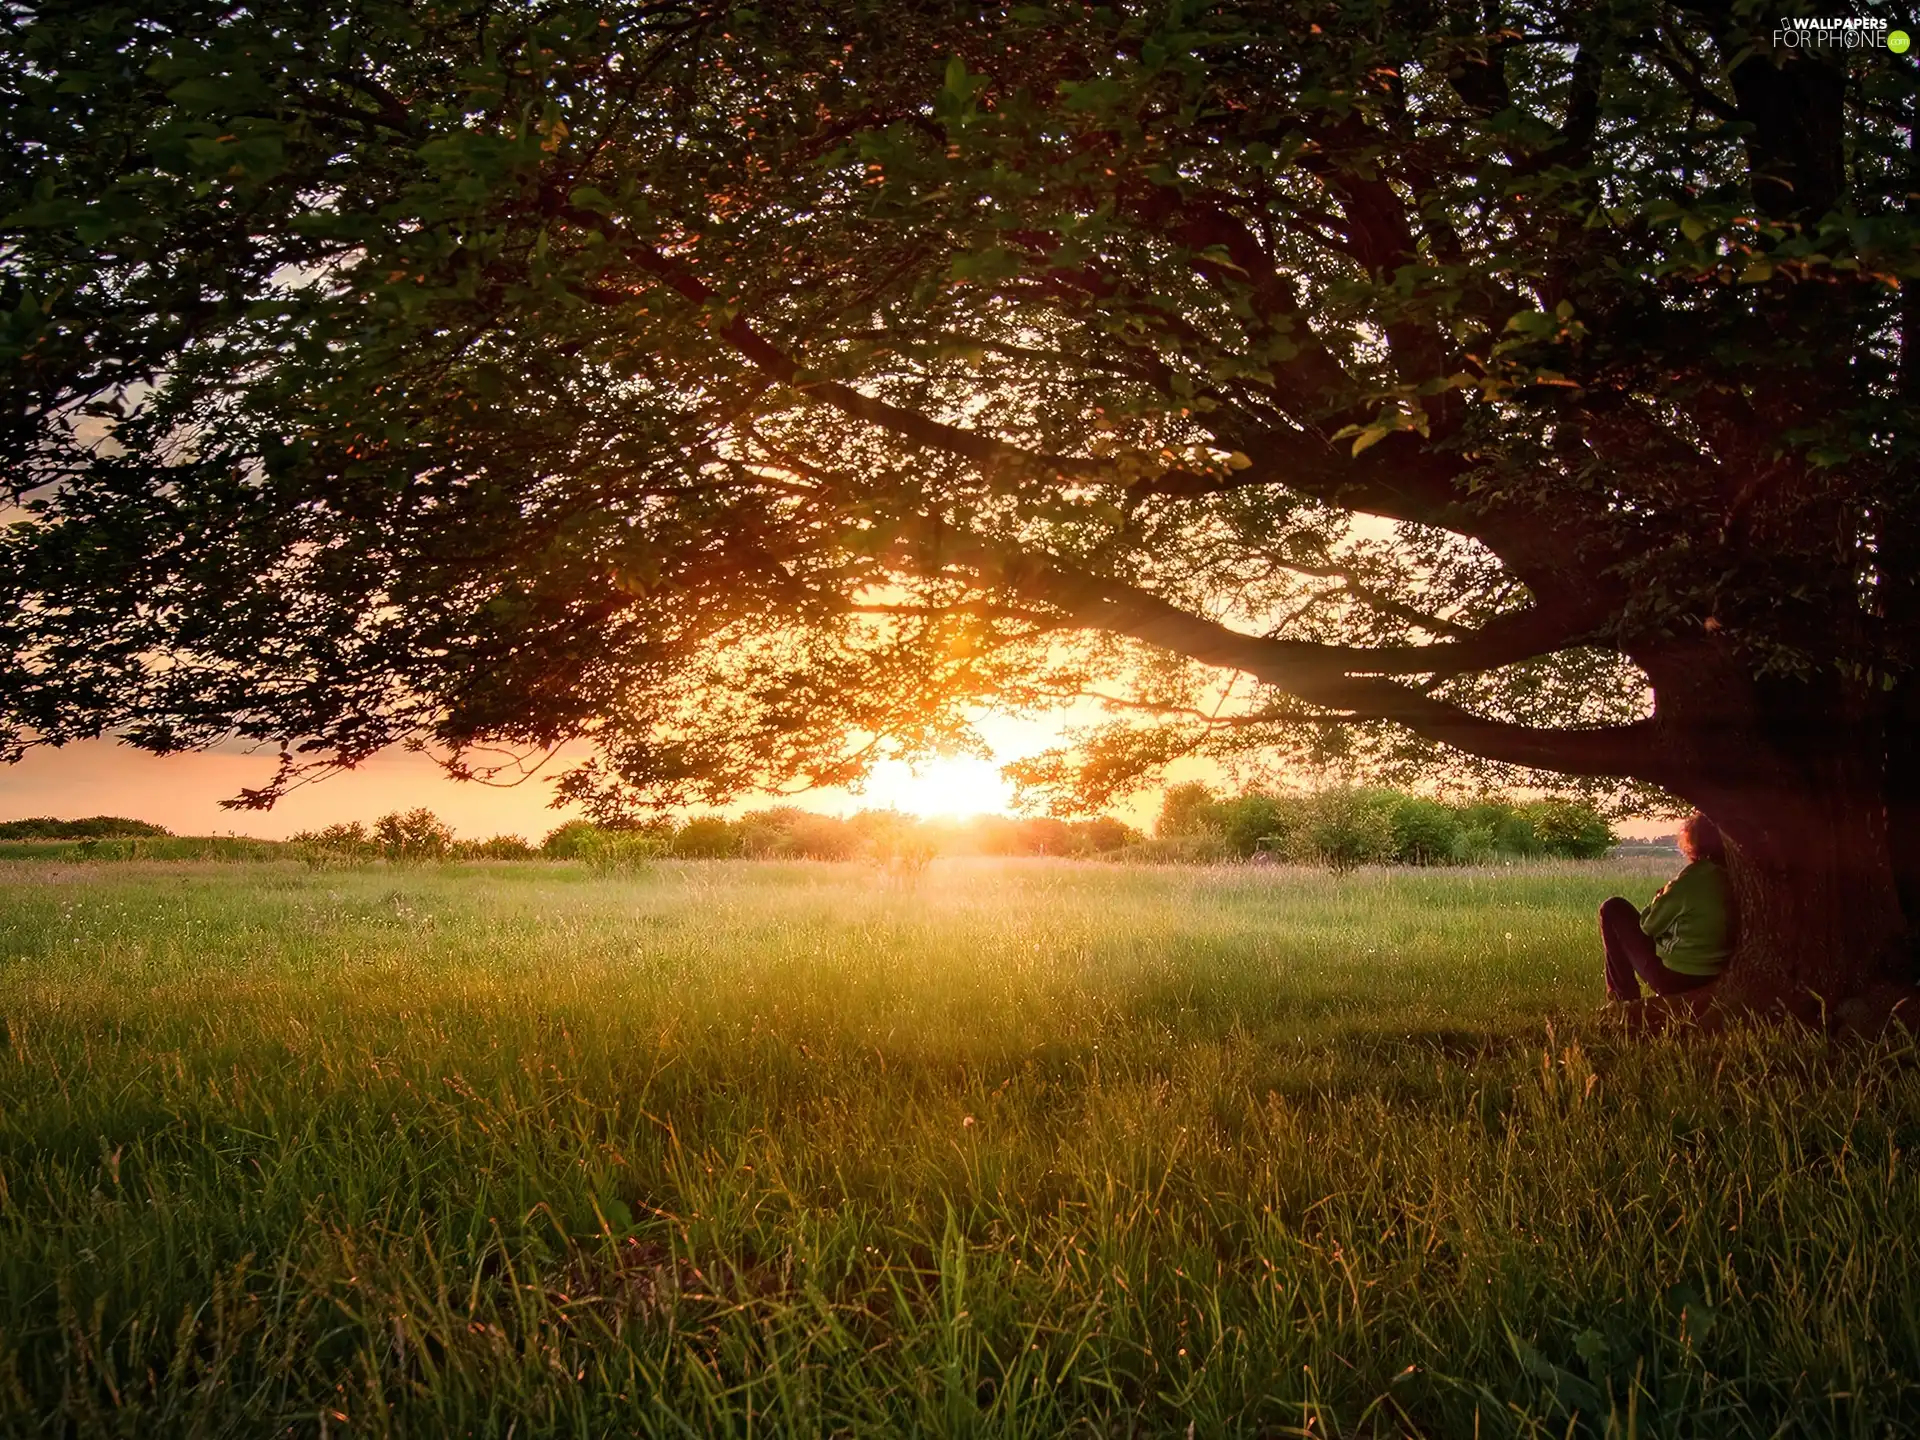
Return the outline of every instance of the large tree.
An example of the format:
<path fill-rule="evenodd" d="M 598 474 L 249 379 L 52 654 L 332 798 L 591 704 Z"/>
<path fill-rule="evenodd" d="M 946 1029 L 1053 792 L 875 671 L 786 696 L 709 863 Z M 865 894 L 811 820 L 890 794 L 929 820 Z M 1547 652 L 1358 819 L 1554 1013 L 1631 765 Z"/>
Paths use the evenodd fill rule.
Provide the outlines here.
<path fill-rule="evenodd" d="M 1920 903 L 1920 494 L 1900 410 L 1916 395 L 1915 64 L 1882 48 L 1779 44 L 1776 12 L 1752 3 L 971 3 L 181 3 L 10 8 L 4 25 L 4 461 L 21 512 L 5 543 L 6 714 L 19 747 L 110 733 L 159 752 L 240 736 L 285 747 L 265 804 L 305 773 L 411 739 L 480 774 L 493 751 L 592 742 L 566 787 L 600 804 L 721 798 L 761 784 L 845 782 L 880 752 L 964 743 L 971 714 L 1100 689 L 1129 718 L 1026 770 L 1031 783 L 1096 799 L 1195 744 L 1311 751 L 1379 764 L 1439 752 L 1521 772 L 1643 782 L 1710 811 L 1736 844 L 1748 980 L 1846 993 L 1882 972 Z"/>

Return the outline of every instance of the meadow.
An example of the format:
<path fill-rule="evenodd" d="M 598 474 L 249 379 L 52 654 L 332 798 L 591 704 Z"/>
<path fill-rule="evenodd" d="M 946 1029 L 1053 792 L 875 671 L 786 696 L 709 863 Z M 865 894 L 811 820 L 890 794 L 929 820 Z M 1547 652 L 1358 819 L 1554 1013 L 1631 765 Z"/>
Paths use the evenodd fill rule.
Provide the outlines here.
<path fill-rule="evenodd" d="M 910 884 L 857 864 L 662 861 L 625 875 L 548 862 L 343 866 L 42 858 L 0 864 L 0 1433 L 21 1436 L 742 1436 L 1898 1436 L 1920 1425 L 1919 1071 L 1910 1039 L 1836 1046 L 1803 1031 L 1628 1039 L 1603 1016 L 1593 910 L 1616 890 L 1644 901 L 1665 865 L 1624 860 L 1445 870 L 1144 867 L 1062 861 L 941 861 Z"/>

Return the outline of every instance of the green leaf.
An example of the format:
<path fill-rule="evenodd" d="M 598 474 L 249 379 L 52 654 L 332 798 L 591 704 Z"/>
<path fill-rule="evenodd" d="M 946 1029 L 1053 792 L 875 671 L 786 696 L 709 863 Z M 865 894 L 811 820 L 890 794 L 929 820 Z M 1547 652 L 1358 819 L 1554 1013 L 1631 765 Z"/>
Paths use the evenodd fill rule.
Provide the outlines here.
<path fill-rule="evenodd" d="M 1354 440 L 1351 450 L 1351 456 L 1356 457 L 1394 432 L 1397 426 L 1376 423 L 1362 429 Z"/>
<path fill-rule="evenodd" d="M 184 109 L 200 113 L 218 112 L 232 105 L 234 98 L 234 87 L 225 77 L 199 76 L 180 82 L 166 91 L 168 100 Z"/>

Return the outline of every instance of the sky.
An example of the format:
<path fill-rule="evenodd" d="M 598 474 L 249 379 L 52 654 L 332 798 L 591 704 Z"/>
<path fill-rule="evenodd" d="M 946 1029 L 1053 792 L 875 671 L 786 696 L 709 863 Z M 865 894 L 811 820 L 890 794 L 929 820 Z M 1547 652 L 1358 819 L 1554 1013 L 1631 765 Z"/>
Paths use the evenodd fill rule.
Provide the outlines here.
<path fill-rule="evenodd" d="M 0 820 L 45 816 L 70 818 L 108 813 L 158 823 L 178 834 L 217 835 L 232 833 L 273 839 L 343 821 L 369 822 L 387 812 L 424 806 L 434 811 L 464 839 L 514 833 L 534 842 L 577 812 L 549 808 L 553 790 L 539 777 L 512 789 L 449 780 L 427 756 L 400 750 L 383 752 L 356 770 L 304 787 L 267 812 L 221 810 L 218 801 L 271 777 L 275 755 L 224 751 L 157 757 L 104 740 L 33 752 L 14 767 L 0 766 Z M 732 808 L 753 809 L 784 802 L 839 815 L 863 808 L 895 808 L 926 815 L 998 812 L 1007 808 L 1008 789 L 997 777 L 997 764 L 1055 743 L 1065 722 L 987 718 L 981 727 L 997 758 L 991 762 L 963 757 L 937 762 L 917 776 L 897 762 L 882 766 L 861 795 L 829 789 L 790 799 L 757 797 Z M 1148 829 L 1159 805 L 1157 792 L 1112 810 L 1119 818 Z M 1633 821 L 1615 826 L 1625 836 L 1642 837 L 1673 832 L 1673 821 Z"/>
<path fill-rule="evenodd" d="M 45 816 L 65 818 L 110 814 L 145 820 L 182 834 L 241 834 L 273 839 L 343 821 L 368 822 L 395 809 L 430 808 L 465 839 L 513 833 L 535 841 L 578 811 L 549 808 L 554 791 L 542 775 L 511 789 L 450 780 L 427 756 L 399 749 L 383 752 L 357 769 L 302 787 L 268 812 L 223 810 L 218 802 L 272 776 L 276 752 L 228 750 L 159 757 L 102 739 L 32 752 L 16 766 L 0 767 L 0 820 Z M 998 763 L 1057 744 L 1063 727 L 1078 716 L 1064 712 L 1050 721 L 984 717 L 979 729 L 997 757 L 991 761 L 962 757 L 934 762 L 918 775 L 895 761 L 880 766 L 861 794 L 827 789 L 796 797 L 752 797 L 733 809 L 752 809 L 787 803 L 840 815 L 864 808 L 896 808 L 922 814 L 973 814 L 1007 810 L 1011 791 L 997 776 Z M 1158 798 L 1151 795 L 1114 812 L 1133 824 L 1150 824 Z"/>

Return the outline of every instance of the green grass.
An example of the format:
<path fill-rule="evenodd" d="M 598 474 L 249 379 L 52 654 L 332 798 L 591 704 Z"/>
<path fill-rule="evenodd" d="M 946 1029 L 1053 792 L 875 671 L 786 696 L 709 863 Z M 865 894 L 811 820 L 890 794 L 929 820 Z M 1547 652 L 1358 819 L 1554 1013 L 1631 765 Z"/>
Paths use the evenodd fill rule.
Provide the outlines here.
<path fill-rule="evenodd" d="M 1552 1435 L 1908 1435 L 1920 1413 L 1920 1193 L 1908 1155 L 1920 1140 L 1920 1078 L 1909 1043 L 1835 1050 L 1797 1033 L 1626 1042 L 1601 1022 L 1592 912 L 1607 893 L 1648 894 L 1658 861 L 1419 873 L 1143 869 L 1049 862 L 946 862 L 905 890 L 856 865 L 666 864 L 629 878 L 540 863 L 317 871 L 281 864 L 0 863 L 0 1432 L 10 1435 Z"/>
<path fill-rule="evenodd" d="M 170 836 L 109 837 L 105 838 L 0 840 L 0 862 L 25 860 L 83 862 L 146 860 L 188 861 L 195 860 L 235 861 L 242 860 L 271 860 L 284 857 L 288 848 L 282 843 L 237 836 Z"/>

